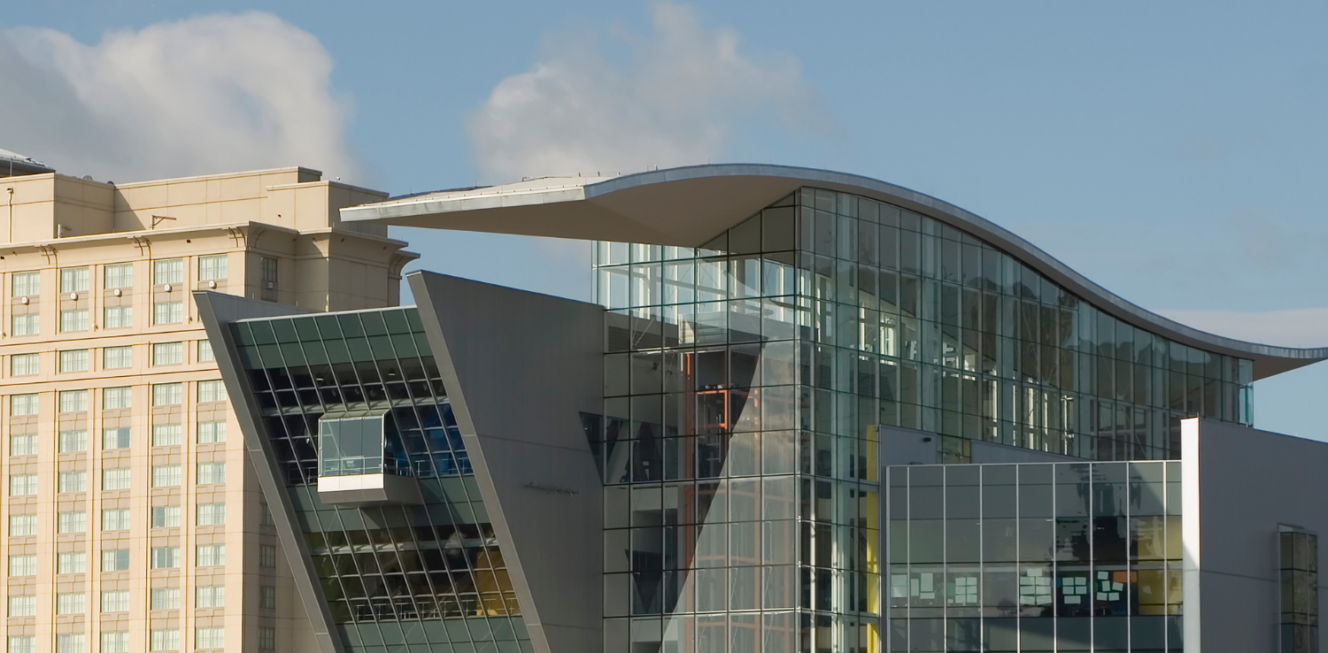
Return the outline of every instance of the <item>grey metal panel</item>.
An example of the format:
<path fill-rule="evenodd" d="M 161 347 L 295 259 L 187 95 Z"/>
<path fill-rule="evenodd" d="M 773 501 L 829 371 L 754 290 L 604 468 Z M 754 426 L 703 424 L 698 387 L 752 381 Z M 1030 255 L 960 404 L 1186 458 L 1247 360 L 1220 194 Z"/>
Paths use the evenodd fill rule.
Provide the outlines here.
<path fill-rule="evenodd" d="M 852 193 L 907 207 L 973 234 L 1002 249 L 1113 316 L 1135 326 L 1191 346 L 1254 360 L 1256 379 L 1266 377 L 1328 358 L 1328 348 L 1300 349 L 1252 343 L 1207 333 L 1151 312 L 1101 287 L 1023 238 L 971 212 L 934 197 L 904 187 L 858 175 L 792 166 L 735 163 L 689 166 L 626 175 L 605 180 L 572 178 L 545 191 L 504 193 L 504 187 L 495 187 L 492 194 L 478 197 L 441 193 L 341 209 L 343 221 L 370 221 L 411 226 L 689 246 L 699 246 L 800 186 L 812 186 Z"/>
<path fill-rule="evenodd" d="M 345 653 L 345 647 L 335 630 L 334 621 L 317 575 L 284 480 L 277 473 L 277 462 L 269 440 L 264 434 L 258 407 L 227 324 L 241 319 L 303 314 L 309 311 L 285 305 L 259 301 L 208 291 L 195 291 L 193 295 L 227 390 L 231 405 L 244 437 L 244 442 L 262 491 L 270 509 L 282 547 L 285 551 L 296 589 L 304 606 L 320 650 L 324 653 Z"/>
<path fill-rule="evenodd" d="M 878 426 L 879 447 L 878 451 L 879 465 L 883 468 L 888 466 L 907 465 L 930 465 L 939 463 L 939 440 L 937 434 L 919 430 L 890 426 Z"/>
<path fill-rule="evenodd" d="M 1189 419 L 1182 425 L 1184 530 L 1185 534 L 1184 603 L 1185 651 L 1215 653 L 1278 650 L 1280 580 L 1277 532 L 1280 525 L 1296 526 L 1319 534 L 1321 560 L 1328 535 L 1328 444 L 1205 419 Z M 1328 596 L 1328 575 L 1320 573 L 1319 596 Z M 1328 629 L 1319 628 L 1319 651 L 1328 647 Z"/>
<path fill-rule="evenodd" d="M 407 276 L 445 386 L 536 651 L 540 653 L 594 653 L 602 650 L 602 486 L 581 420 L 581 413 L 602 413 L 602 347 L 604 312 L 599 306 L 441 275 L 416 272 Z"/>

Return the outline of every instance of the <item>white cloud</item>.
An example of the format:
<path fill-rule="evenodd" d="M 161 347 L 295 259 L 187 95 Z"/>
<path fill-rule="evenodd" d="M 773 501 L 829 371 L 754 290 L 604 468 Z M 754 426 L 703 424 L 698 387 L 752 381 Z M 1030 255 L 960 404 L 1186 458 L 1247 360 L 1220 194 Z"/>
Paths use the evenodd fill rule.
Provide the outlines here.
<path fill-rule="evenodd" d="M 1305 348 L 1328 347 L 1328 308 L 1315 308 L 1262 312 L 1211 311 L 1187 310 L 1158 310 L 1159 314 L 1182 323 L 1211 333 L 1256 343 Z"/>
<path fill-rule="evenodd" d="M 151 25 L 142 29 L 107 32 L 97 45 L 82 45 L 67 34 L 47 29 L 15 28 L 0 33 L 0 147 L 32 156 L 68 174 L 124 181 L 293 165 L 311 166 L 337 176 L 352 177 L 355 167 L 344 140 L 348 110 L 330 92 L 331 58 L 315 37 L 265 12 L 209 15 Z"/>
<path fill-rule="evenodd" d="M 652 34 L 643 37 L 616 28 L 603 45 L 598 36 L 545 42 L 544 55 L 531 71 L 505 78 L 467 123 L 480 171 L 496 184 L 536 176 L 630 172 L 659 167 L 704 163 L 719 155 L 735 123 L 760 111 L 773 110 L 788 124 L 805 124 L 816 106 L 816 93 L 802 77 L 797 60 L 784 54 L 758 58 L 741 51 L 739 35 L 732 30 L 707 28 L 691 6 L 660 2 L 652 7 Z M 610 51 L 627 52 L 625 57 L 612 58 Z"/>

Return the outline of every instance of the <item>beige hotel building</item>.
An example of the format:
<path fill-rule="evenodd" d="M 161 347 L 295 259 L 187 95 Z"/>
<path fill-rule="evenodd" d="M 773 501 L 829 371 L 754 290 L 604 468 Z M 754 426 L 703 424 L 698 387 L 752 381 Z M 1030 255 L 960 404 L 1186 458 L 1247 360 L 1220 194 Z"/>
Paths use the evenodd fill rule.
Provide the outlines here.
<path fill-rule="evenodd" d="M 311 631 L 234 418 L 190 292 L 204 288 L 321 312 L 397 305 L 401 268 L 414 257 L 380 225 L 341 224 L 339 208 L 383 199 L 385 194 L 321 179 L 318 171 L 290 168 L 119 184 L 66 176 L 0 149 L 0 438 L 3 443 L 4 499 L 0 506 L 0 562 L 4 563 L 5 612 L 3 640 L 8 653 L 110 653 L 134 651 L 301 651 L 315 648 Z"/>

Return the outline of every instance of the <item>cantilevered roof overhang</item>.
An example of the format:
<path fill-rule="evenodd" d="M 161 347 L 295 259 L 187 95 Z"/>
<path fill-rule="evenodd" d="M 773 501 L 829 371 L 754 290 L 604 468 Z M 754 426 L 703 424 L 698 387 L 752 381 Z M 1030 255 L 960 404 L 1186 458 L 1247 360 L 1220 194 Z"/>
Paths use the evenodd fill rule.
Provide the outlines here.
<path fill-rule="evenodd" d="M 909 208 L 961 229 L 1002 249 L 1113 316 L 1135 326 L 1193 347 L 1253 360 L 1255 380 L 1328 359 L 1328 348 L 1299 349 L 1246 342 L 1199 331 L 1144 309 L 1104 289 L 1024 239 L 975 214 L 931 196 L 863 176 L 816 169 L 760 164 L 715 164 L 658 170 L 616 177 L 545 178 L 504 185 L 421 194 L 341 209 L 342 220 L 427 228 L 698 247 L 800 187 L 809 186 L 852 193 Z"/>

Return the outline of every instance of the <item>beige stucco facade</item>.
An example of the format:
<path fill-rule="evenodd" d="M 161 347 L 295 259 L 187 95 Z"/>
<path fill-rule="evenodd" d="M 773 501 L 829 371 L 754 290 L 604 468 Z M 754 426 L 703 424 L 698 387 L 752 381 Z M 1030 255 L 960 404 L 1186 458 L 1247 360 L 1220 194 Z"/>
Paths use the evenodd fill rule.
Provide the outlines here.
<path fill-rule="evenodd" d="M 265 505 L 189 293 L 209 289 L 321 311 L 396 306 L 402 267 L 414 257 L 380 225 L 341 225 L 339 208 L 384 199 L 383 193 L 320 180 L 320 173 L 299 167 L 114 185 L 52 173 L 0 179 L 0 441 L 5 477 L 0 515 L 0 552 L 6 592 L 5 639 L 30 636 L 33 651 L 54 651 L 58 634 L 83 635 L 82 651 L 151 650 L 154 630 L 164 650 L 309 651 L 317 649 L 273 529 L 264 518 Z M 224 600 L 216 607 L 215 591 L 198 588 L 224 587 Z M 104 649 L 102 633 L 117 634 Z"/>

